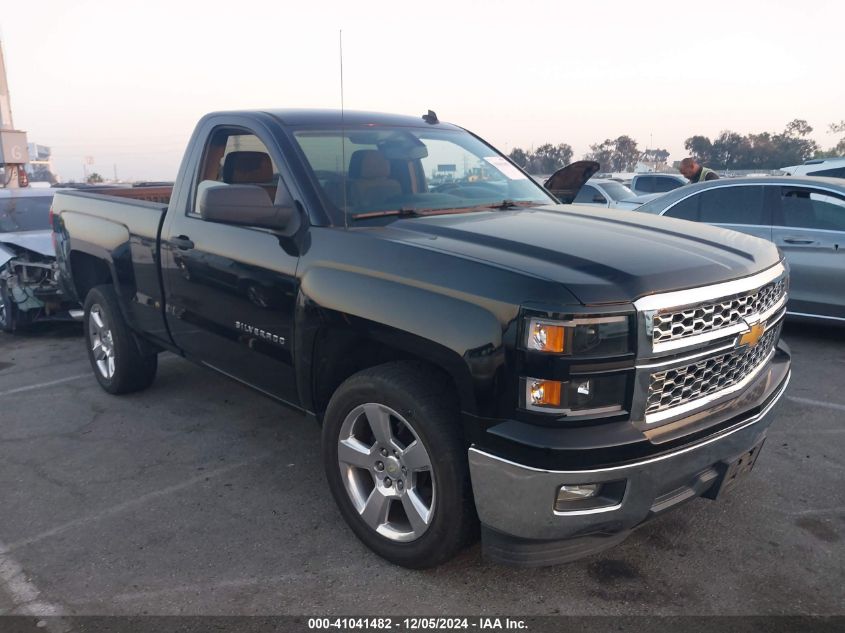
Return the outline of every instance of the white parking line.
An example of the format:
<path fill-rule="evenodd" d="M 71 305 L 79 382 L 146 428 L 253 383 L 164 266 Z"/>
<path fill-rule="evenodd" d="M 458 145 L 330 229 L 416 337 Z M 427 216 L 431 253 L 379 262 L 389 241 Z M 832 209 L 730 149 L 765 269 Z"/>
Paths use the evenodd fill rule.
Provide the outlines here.
<path fill-rule="evenodd" d="M 821 407 L 841 411 L 845 411 L 845 405 L 812 399 L 793 396 L 787 396 L 788 400 L 798 403 Z"/>
<path fill-rule="evenodd" d="M 17 388 L 5 391 L 0 393 L 0 397 L 39 389 L 77 380 L 92 376 L 91 372 L 88 373 L 70 376 L 52 381 Z"/>
<path fill-rule="evenodd" d="M 79 518 L 8 545 L 4 549 L 0 549 L 0 553 L 7 553 L 38 542 L 66 531 L 122 512 L 150 501 L 182 490 L 205 481 L 210 478 L 219 476 L 233 470 L 256 462 L 269 456 L 262 455 L 257 457 L 213 470 L 175 485 L 151 492 L 104 510 L 96 514 Z"/>
<path fill-rule="evenodd" d="M 5 553 L 9 549 L 0 541 L 0 589 L 8 595 L 14 605 L 12 611 L 7 615 L 25 615 L 48 618 L 42 626 L 52 633 L 61 633 L 70 630 L 66 623 L 55 617 L 63 615 L 63 610 L 59 605 L 48 602 L 42 599 L 40 591 L 27 576 L 21 565 Z"/>
<path fill-rule="evenodd" d="M 272 584 L 284 584 L 300 582 L 306 579 L 312 579 L 316 576 L 332 575 L 337 576 L 346 576 L 353 572 L 350 567 L 323 567 L 313 571 L 308 570 L 267 577 L 253 577 L 240 579 L 224 580 L 208 584 L 195 584 L 115 594 L 109 597 L 110 600 L 121 602 L 144 602 L 150 599 L 165 596 L 171 596 L 176 593 L 194 593 L 198 595 L 206 595 L 213 591 L 224 589 L 237 589 L 256 586 L 266 586 Z"/>

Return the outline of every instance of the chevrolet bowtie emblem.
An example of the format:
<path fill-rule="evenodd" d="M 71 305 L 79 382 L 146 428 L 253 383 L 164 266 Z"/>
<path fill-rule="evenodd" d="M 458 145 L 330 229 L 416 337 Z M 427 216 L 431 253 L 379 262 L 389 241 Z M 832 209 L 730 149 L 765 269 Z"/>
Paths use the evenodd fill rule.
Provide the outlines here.
<path fill-rule="evenodd" d="M 739 341 L 739 346 L 746 346 L 755 347 L 765 332 L 765 323 L 759 322 L 749 326 L 750 329 L 742 334 Z"/>

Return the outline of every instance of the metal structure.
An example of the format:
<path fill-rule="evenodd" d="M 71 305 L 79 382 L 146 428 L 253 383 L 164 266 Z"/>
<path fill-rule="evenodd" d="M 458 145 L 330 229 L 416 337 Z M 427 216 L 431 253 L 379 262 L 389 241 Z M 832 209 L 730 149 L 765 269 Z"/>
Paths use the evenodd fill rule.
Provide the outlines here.
<path fill-rule="evenodd" d="M 0 41 L 0 165 L 3 169 L 3 176 L 0 180 L 0 187 L 14 188 L 28 186 L 28 177 L 23 166 L 29 162 L 29 158 L 26 132 L 15 129 L 13 123 L 10 96 L 6 74 L 5 63 L 2 46 Z"/>

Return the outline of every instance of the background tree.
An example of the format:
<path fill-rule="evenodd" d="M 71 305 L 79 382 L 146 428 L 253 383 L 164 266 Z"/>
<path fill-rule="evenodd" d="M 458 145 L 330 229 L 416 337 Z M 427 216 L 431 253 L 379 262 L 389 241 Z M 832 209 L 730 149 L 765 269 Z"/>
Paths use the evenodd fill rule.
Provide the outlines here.
<path fill-rule="evenodd" d="M 600 171 L 613 171 L 612 165 L 613 163 L 614 143 L 611 139 L 607 139 L 601 143 L 590 145 L 590 152 L 585 155 L 583 159 L 597 161 L 600 165 Z"/>
<path fill-rule="evenodd" d="M 599 144 L 590 145 L 590 152 L 585 155 L 584 160 L 594 160 L 600 164 L 600 171 L 609 172 L 616 172 L 633 171 L 640 157 L 636 141 L 629 136 L 623 135 L 613 139 L 607 139 Z"/>
<path fill-rule="evenodd" d="M 746 169 L 749 160 L 751 144 L 747 137 L 731 131 L 724 131 L 713 141 L 712 148 L 712 156 L 713 164 L 710 166 L 722 169 Z"/>
<path fill-rule="evenodd" d="M 641 153 L 640 158 L 641 161 L 663 164 L 667 163 L 670 153 L 664 149 L 648 149 Z"/>
<path fill-rule="evenodd" d="M 563 143 L 556 145 L 547 143 L 537 147 L 530 157 L 528 171 L 533 174 L 551 174 L 570 163 L 573 155 L 573 151 L 570 145 Z"/>
<path fill-rule="evenodd" d="M 509 154 L 509 157 L 518 165 L 532 174 L 542 174 L 549 175 L 570 163 L 573 156 L 573 150 L 569 144 L 561 143 L 554 145 L 546 143 L 533 150 L 526 151 L 516 146 Z"/>
<path fill-rule="evenodd" d="M 845 156 L 845 135 L 839 139 L 839 140 L 836 146 L 830 148 L 829 153 L 832 155 L 829 157 L 834 157 Z M 838 123 L 831 123 L 829 126 L 829 132 L 835 134 L 845 134 L 845 120 L 842 120 Z"/>
<path fill-rule="evenodd" d="M 784 135 L 795 138 L 804 137 L 812 133 L 813 129 L 807 122 L 806 120 L 799 119 L 795 119 L 789 123 L 788 123 L 784 131 Z"/>
<path fill-rule="evenodd" d="M 526 152 L 519 147 L 515 147 L 509 154 L 509 158 L 523 169 L 527 168 L 528 162 L 528 156 Z"/>
<path fill-rule="evenodd" d="M 806 138 L 814 129 L 803 120 L 796 119 L 788 123 L 782 134 L 773 136 L 773 141 L 778 147 L 778 159 L 781 163 L 775 167 L 799 164 L 812 157 L 820 149 L 817 143 L 810 139 Z"/>
<path fill-rule="evenodd" d="M 86 182 L 89 184 L 95 184 L 102 183 L 104 179 L 100 174 L 94 172 L 88 176 Z"/>
<path fill-rule="evenodd" d="M 715 169 L 749 170 L 756 169 L 768 170 L 801 163 L 817 154 L 819 149 L 818 144 L 808 137 L 814 129 L 803 119 L 795 119 L 786 125 L 783 131 L 779 133 L 760 132 L 743 135 L 729 130 L 723 131 L 713 142 L 707 137 L 698 135 L 687 138 L 683 146 L 700 163 Z"/>
<path fill-rule="evenodd" d="M 691 156 L 696 159 L 699 163 L 704 164 L 712 163 L 713 150 L 712 143 L 708 137 L 697 135 L 687 138 L 684 143 L 684 146 Z"/>

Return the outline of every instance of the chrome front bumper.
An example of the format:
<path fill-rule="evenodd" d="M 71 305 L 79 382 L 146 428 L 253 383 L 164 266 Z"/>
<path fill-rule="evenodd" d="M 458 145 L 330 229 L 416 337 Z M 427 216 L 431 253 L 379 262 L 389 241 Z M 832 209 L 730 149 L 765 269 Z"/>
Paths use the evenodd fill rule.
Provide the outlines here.
<path fill-rule="evenodd" d="M 763 441 L 771 421 L 766 416 L 784 393 L 790 378 L 787 355 L 785 370 L 777 377 L 771 370 L 766 372 L 765 397 L 756 391 L 757 402 L 766 402 L 765 406 L 710 437 L 674 451 L 640 461 L 591 470 L 556 471 L 539 469 L 516 463 L 473 447 L 469 448 L 469 461 L 476 506 L 483 528 L 485 554 L 501 562 L 528 565 L 552 564 L 574 559 L 620 542 L 631 529 L 656 514 L 690 498 L 706 493 L 720 476 L 720 469 Z M 617 502 L 594 508 L 559 512 L 553 509 L 558 489 L 564 484 L 611 483 L 624 482 L 623 492 Z M 572 542 L 573 547 L 560 545 L 574 538 L 582 543 Z"/>

